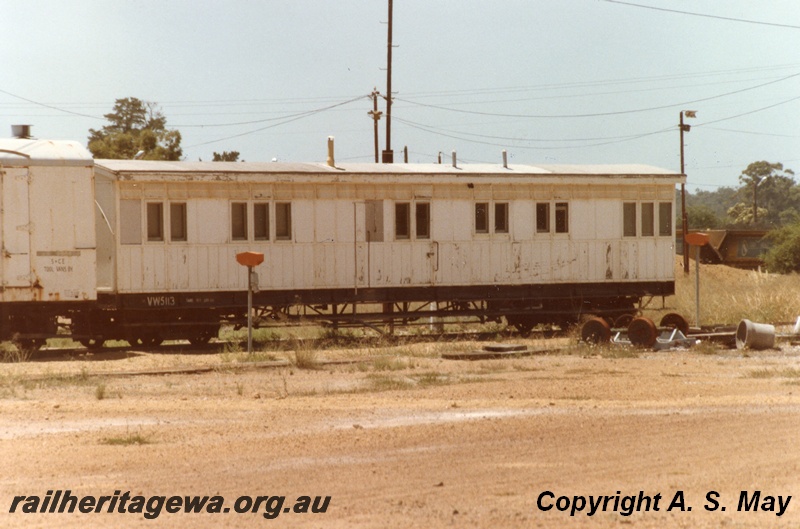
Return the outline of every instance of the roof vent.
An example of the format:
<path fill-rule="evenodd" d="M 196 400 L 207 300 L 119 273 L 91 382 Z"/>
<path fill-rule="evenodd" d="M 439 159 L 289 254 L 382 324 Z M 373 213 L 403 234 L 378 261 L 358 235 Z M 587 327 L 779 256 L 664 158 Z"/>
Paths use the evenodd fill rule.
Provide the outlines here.
<path fill-rule="evenodd" d="M 331 167 L 335 167 L 334 150 L 334 136 L 328 136 L 327 142 L 328 152 L 327 161 L 327 165 Z"/>
<path fill-rule="evenodd" d="M 31 138 L 30 132 L 32 125 L 25 124 L 23 125 L 12 125 L 12 136 L 18 138 L 22 139 L 26 139 Z"/>

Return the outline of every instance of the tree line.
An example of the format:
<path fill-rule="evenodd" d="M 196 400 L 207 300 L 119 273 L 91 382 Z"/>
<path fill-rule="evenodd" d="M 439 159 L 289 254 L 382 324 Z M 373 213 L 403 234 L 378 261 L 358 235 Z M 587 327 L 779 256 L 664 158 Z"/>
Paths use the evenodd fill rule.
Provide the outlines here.
<path fill-rule="evenodd" d="M 699 190 L 694 194 L 687 194 L 686 201 L 689 230 L 726 229 L 744 229 L 765 230 L 772 244 L 764 256 L 764 264 L 768 270 L 780 273 L 800 272 L 800 186 L 794 181 L 794 172 L 780 163 L 757 161 L 748 165 L 740 174 L 738 187 L 722 187 L 712 192 Z"/>
<path fill-rule="evenodd" d="M 689 228 L 694 230 L 713 229 L 755 229 L 768 230 L 782 227 L 800 222 L 800 188 L 794 180 L 794 172 L 781 164 L 764 161 L 758 161 L 750 164 L 739 174 L 739 187 L 722 187 L 713 192 L 700 190 L 694 194 L 686 193 L 686 203 Z"/>

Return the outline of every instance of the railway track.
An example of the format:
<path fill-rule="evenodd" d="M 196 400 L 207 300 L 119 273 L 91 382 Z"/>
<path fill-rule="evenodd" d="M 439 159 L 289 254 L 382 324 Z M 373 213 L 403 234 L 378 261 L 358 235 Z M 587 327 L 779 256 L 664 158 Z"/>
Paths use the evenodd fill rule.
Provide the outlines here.
<path fill-rule="evenodd" d="M 423 343 L 462 342 L 477 342 L 494 341 L 500 339 L 548 339 L 566 335 L 568 331 L 554 330 L 544 330 L 523 334 L 508 328 L 501 331 L 469 331 L 416 334 L 403 334 L 372 336 L 351 336 L 347 335 L 310 338 L 300 338 L 292 337 L 263 340 L 255 340 L 254 345 L 259 353 L 290 351 L 298 349 L 309 350 L 323 350 L 337 348 L 365 349 Z M 76 342 L 71 345 L 45 346 L 34 352 L 29 352 L 25 355 L 31 361 L 65 358 L 80 360 L 88 360 L 96 356 L 101 356 L 105 359 L 122 358 L 136 353 L 157 354 L 219 354 L 227 352 L 240 352 L 247 340 L 238 338 L 230 339 L 216 339 L 207 344 L 194 345 L 186 341 L 168 341 L 156 346 L 127 345 L 122 342 L 118 345 L 106 345 L 100 348 L 88 348 Z"/>

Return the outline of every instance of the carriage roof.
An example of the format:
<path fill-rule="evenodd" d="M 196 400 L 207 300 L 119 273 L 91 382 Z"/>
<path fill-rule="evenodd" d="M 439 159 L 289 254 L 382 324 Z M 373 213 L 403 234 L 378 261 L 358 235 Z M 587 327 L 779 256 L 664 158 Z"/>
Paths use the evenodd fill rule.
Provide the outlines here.
<path fill-rule="evenodd" d="M 53 165 L 62 166 L 70 165 L 75 166 L 91 166 L 93 162 L 91 154 L 84 146 L 77 142 L 73 141 L 26 139 L 22 138 L 5 138 L 0 140 L 0 165 L 7 166 Z"/>
<path fill-rule="evenodd" d="M 404 164 L 349 163 L 332 166 L 325 163 L 277 162 L 207 162 L 93 159 L 87 149 L 79 143 L 72 141 L 9 138 L 0 140 L 0 165 L 7 166 L 42 165 L 57 165 L 96 166 L 98 171 L 114 178 L 126 180 L 228 180 L 245 180 L 275 177 L 283 180 L 296 178 L 299 183 L 332 180 L 362 180 L 366 178 L 389 179 L 396 176 L 406 182 L 410 179 L 427 181 L 435 177 L 439 182 L 466 177 L 490 180 L 515 180 L 521 178 L 534 178 L 537 182 L 571 177 L 580 182 L 595 181 L 641 181 L 665 183 L 685 183 L 685 175 L 654 166 L 637 164 L 534 165 L 512 164 L 505 166 L 498 164 L 463 164 L 455 167 L 450 164 L 425 163 L 421 164 Z"/>
<path fill-rule="evenodd" d="M 125 180 L 185 180 L 189 178 L 227 180 L 248 180 L 252 178 L 268 178 L 273 177 L 301 182 L 362 180 L 366 178 L 405 181 L 413 180 L 428 181 L 435 178 L 439 182 L 464 178 L 494 180 L 513 180 L 531 178 L 538 180 L 562 179 L 571 176 L 582 182 L 589 180 L 643 180 L 662 183 L 679 183 L 685 181 L 685 176 L 662 168 L 646 165 L 524 165 L 464 164 L 457 167 L 447 164 L 343 164 L 333 167 L 323 163 L 249 162 L 179 162 L 136 160 L 95 160 L 99 170 L 113 177 Z"/>

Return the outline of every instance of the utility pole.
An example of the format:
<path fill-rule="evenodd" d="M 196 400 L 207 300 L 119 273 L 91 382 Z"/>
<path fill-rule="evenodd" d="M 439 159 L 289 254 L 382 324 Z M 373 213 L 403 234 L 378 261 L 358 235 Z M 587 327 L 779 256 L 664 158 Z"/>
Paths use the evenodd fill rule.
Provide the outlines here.
<path fill-rule="evenodd" d="M 758 226 L 758 185 L 760 181 L 754 183 L 753 190 L 753 224 L 754 228 Z"/>
<path fill-rule="evenodd" d="M 382 154 L 382 163 L 393 163 L 393 152 L 391 148 L 391 117 L 392 95 L 392 24 L 393 0 L 388 0 L 388 31 L 387 66 L 387 92 L 385 97 L 386 101 L 386 147 Z"/>
<path fill-rule="evenodd" d="M 686 239 L 688 228 L 688 218 L 686 210 L 685 197 L 685 183 L 681 183 L 681 201 L 682 223 L 683 266 L 685 275 L 689 273 L 689 263 L 688 248 Z M 690 110 L 680 111 L 679 125 L 680 137 L 680 156 L 681 174 L 685 176 L 684 140 L 684 132 L 690 132 L 691 126 L 684 123 L 684 114 L 689 118 L 696 118 L 696 111 Z"/>
<path fill-rule="evenodd" d="M 768 175 L 754 182 L 753 193 L 753 227 L 756 228 L 758 227 L 758 187 L 768 179 L 772 175 Z"/>
<path fill-rule="evenodd" d="M 378 97 L 379 93 L 375 87 L 372 93 L 373 101 L 373 110 L 368 112 L 374 121 L 374 162 L 379 164 L 379 147 L 378 126 L 378 122 L 382 115 L 382 112 L 378 111 Z"/>

